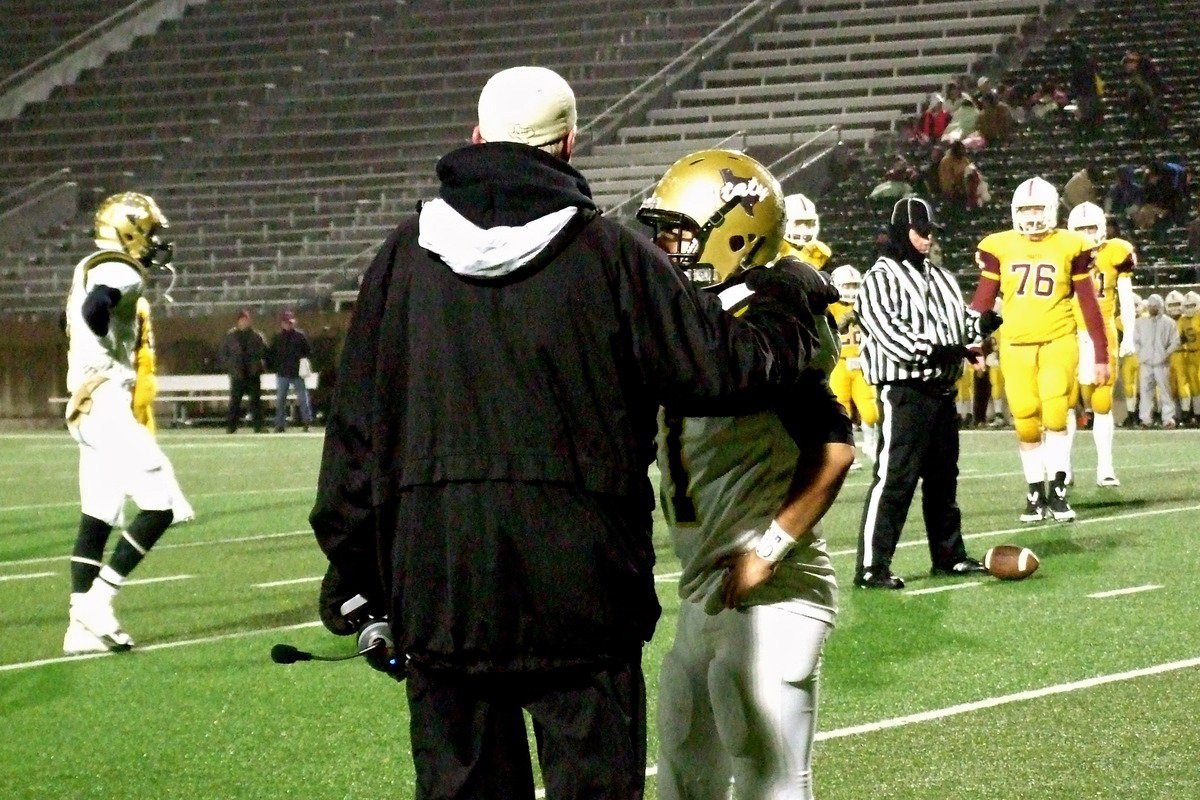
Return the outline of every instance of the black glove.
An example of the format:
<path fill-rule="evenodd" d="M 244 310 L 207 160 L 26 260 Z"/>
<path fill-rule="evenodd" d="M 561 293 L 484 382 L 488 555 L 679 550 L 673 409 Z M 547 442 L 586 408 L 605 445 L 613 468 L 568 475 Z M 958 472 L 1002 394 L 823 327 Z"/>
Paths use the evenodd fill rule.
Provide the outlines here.
<path fill-rule="evenodd" d="M 987 338 L 1000 327 L 1003 321 L 1002 317 L 994 311 L 989 310 L 980 314 L 979 323 L 979 327 L 981 338 Z"/>
<path fill-rule="evenodd" d="M 324 626 L 333 634 L 341 636 L 356 634 L 360 626 L 352 619 L 341 612 L 343 604 L 360 593 L 358 588 L 354 586 L 334 564 L 331 562 L 321 584 L 318 602 L 319 615 Z"/>
<path fill-rule="evenodd" d="M 803 292 L 811 313 L 823 313 L 829 304 L 838 300 L 840 296 L 829 275 L 794 257 L 789 256 L 778 260 L 771 268 L 762 270 L 766 275 L 755 275 L 754 280 L 762 285 L 761 291 L 772 293 L 781 298 Z M 752 269 L 747 275 L 747 285 L 756 291 L 761 290 L 751 283 L 751 274 L 758 271 Z"/>
<path fill-rule="evenodd" d="M 975 361 L 976 353 L 964 346 L 955 344 L 948 345 L 934 344 L 928 358 L 930 363 L 934 365 L 953 366 L 958 364 L 964 359 Z"/>

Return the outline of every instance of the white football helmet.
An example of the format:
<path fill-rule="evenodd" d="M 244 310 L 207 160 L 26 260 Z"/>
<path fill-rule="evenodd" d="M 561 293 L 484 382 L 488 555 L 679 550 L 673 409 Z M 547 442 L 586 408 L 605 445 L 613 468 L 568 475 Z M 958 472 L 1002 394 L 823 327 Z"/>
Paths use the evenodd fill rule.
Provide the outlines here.
<path fill-rule="evenodd" d="M 1035 236 L 1053 231 L 1057 225 L 1058 193 L 1054 186 L 1040 177 L 1033 177 L 1022 182 L 1014 192 L 1011 205 L 1012 220 L 1014 230 L 1027 236 Z"/>
<path fill-rule="evenodd" d="M 1184 296 L 1177 290 L 1172 290 L 1165 296 L 1165 310 L 1168 316 L 1175 318 L 1179 318 L 1183 312 Z"/>
<path fill-rule="evenodd" d="M 1200 294 L 1195 291 L 1190 291 L 1184 296 L 1183 305 L 1183 315 L 1190 317 L 1196 315 L 1200 310 Z"/>
<path fill-rule="evenodd" d="M 1107 239 L 1107 227 L 1105 215 L 1103 209 L 1093 203 L 1085 201 L 1074 207 L 1068 216 L 1067 227 L 1071 230 L 1079 233 L 1084 236 L 1092 247 L 1097 247 Z"/>
<path fill-rule="evenodd" d="M 843 264 L 832 271 L 831 276 L 834 286 L 838 289 L 841 302 L 848 305 L 854 305 L 862 280 L 862 274 L 850 264 Z"/>
<path fill-rule="evenodd" d="M 784 198 L 786 223 L 784 238 L 797 247 L 819 238 L 820 229 L 819 216 L 813 202 L 803 194 L 798 193 L 789 195 Z"/>

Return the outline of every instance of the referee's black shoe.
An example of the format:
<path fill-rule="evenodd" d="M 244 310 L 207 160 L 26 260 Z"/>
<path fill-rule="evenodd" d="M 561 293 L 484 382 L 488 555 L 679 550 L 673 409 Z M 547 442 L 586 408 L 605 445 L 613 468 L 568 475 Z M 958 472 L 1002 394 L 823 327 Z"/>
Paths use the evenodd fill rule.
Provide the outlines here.
<path fill-rule="evenodd" d="M 948 566 L 933 566 L 931 570 L 931 576 L 965 576 L 987 572 L 986 568 L 980 561 L 967 557 L 962 560 Z"/>
<path fill-rule="evenodd" d="M 861 588 L 868 588 L 898 590 L 904 588 L 905 584 L 901 578 L 891 573 L 890 569 L 886 567 L 865 570 L 854 578 L 854 584 Z"/>

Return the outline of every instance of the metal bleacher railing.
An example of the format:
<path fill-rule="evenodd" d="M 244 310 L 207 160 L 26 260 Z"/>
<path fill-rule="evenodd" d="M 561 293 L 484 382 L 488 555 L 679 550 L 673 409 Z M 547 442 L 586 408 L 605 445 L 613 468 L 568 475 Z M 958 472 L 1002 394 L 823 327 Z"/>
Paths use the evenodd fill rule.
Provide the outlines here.
<path fill-rule="evenodd" d="M 695 74 L 698 67 L 710 58 L 722 52 L 734 38 L 745 33 L 767 16 L 785 4 L 787 0 L 752 0 L 716 28 L 688 48 L 580 128 L 580 152 L 585 153 L 592 146 L 608 139 L 634 115 L 652 106 L 661 104 L 680 81 Z"/>

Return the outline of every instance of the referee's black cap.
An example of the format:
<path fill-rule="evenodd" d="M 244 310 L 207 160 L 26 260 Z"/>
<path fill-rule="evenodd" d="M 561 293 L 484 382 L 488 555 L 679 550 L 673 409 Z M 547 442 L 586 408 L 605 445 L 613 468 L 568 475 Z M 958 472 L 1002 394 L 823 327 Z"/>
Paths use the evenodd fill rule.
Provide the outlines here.
<path fill-rule="evenodd" d="M 924 238 L 928 238 L 933 232 L 940 232 L 944 230 L 944 226 L 936 222 L 933 209 L 929 202 L 919 197 L 911 196 L 897 201 L 893 208 L 890 223 L 892 229 L 898 231 L 912 229 Z"/>

